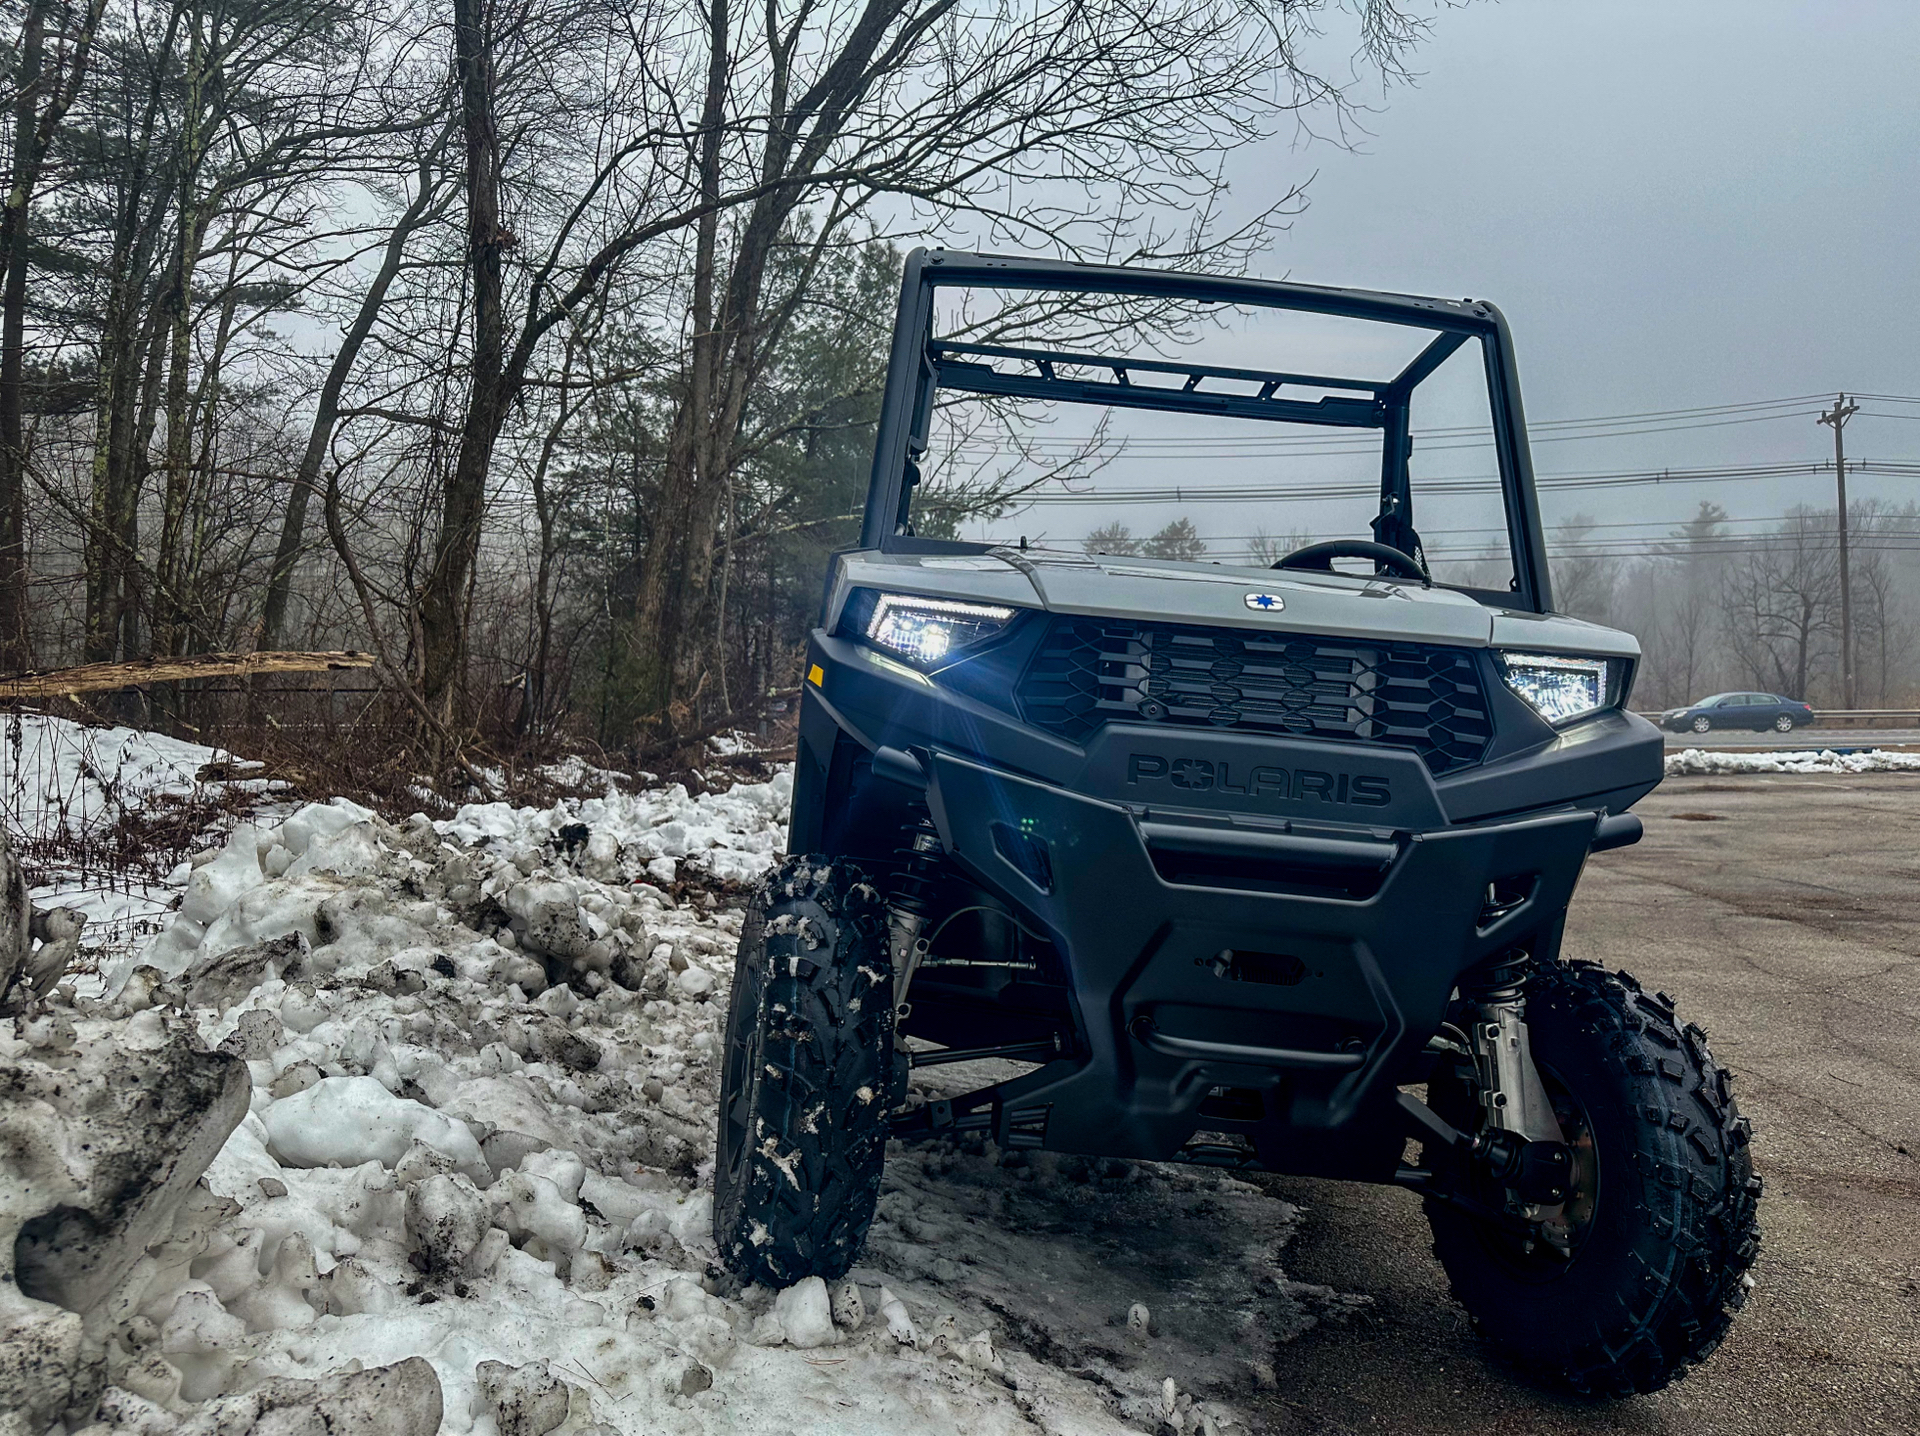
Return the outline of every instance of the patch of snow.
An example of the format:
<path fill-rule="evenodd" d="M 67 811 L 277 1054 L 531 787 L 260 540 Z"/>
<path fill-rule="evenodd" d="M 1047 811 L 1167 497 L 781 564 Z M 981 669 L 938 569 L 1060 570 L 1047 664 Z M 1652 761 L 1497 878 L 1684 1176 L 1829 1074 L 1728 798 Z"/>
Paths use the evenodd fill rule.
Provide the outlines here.
<path fill-rule="evenodd" d="M 470 1177 L 492 1178 L 476 1141 L 466 1125 L 418 1102 L 396 1096 L 372 1075 L 327 1077 L 311 1087 L 268 1105 L 265 1120 L 270 1154 L 284 1167 L 354 1167 L 373 1160 L 391 1169 L 417 1141 L 450 1160 Z"/>
<path fill-rule="evenodd" d="M 121 815 L 161 797 L 187 797 L 204 790 L 210 780 L 201 778 L 202 770 L 214 764 L 230 775 L 261 771 L 262 765 L 214 748 L 126 727 L 94 727 L 47 715 L 13 713 L 0 726 L 0 793 L 4 793 L 9 820 L 22 830 L 37 831 L 61 824 L 80 834 L 116 821 Z"/>
<path fill-rule="evenodd" d="M 729 758 L 760 755 L 768 750 L 752 735 L 738 729 L 711 735 L 707 741 L 710 750 L 716 757 Z"/>
<path fill-rule="evenodd" d="M 578 755 L 570 755 L 558 761 L 541 767 L 538 771 L 539 777 L 556 786 L 566 788 L 594 788 L 609 792 L 616 791 L 620 784 L 632 784 L 633 776 L 624 772 L 598 767 L 589 763 Z"/>
<path fill-rule="evenodd" d="M 830 1295 L 822 1278 L 813 1275 L 779 1292 L 762 1324 L 756 1327 L 756 1333 L 799 1349 L 812 1349 L 837 1342 L 839 1333 L 832 1318 Z"/>
<path fill-rule="evenodd" d="M 1873 751 L 1839 753 L 1830 749 L 1789 752 L 1749 752 L 1688 749 L 1665 757 L 1666 776 L 1688 776 L 1771 773 L 1810 774 L 1858 774 L 1876 772 L 1920 772 L 1920 753 Z"/>

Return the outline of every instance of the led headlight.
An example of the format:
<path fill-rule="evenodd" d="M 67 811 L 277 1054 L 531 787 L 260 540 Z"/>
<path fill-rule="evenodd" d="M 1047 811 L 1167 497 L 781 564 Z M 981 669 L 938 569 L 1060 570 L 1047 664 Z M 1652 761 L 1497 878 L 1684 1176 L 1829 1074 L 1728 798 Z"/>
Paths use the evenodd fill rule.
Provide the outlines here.
<path fill-rule="evenodd" d="M 1601 710 L 1618 701 L 1616 661 L 1604 658 L 1516 653 L 1499 654 L 1505 682 L 1551 724 L 1558 726 Z"/>
<path fill-rule="evenodd" d="M 932 663 L 1000 632 L 1017 612 L 1008 606 L 880 593 L 863 632 L 869 641 L 919 664 Z"/>

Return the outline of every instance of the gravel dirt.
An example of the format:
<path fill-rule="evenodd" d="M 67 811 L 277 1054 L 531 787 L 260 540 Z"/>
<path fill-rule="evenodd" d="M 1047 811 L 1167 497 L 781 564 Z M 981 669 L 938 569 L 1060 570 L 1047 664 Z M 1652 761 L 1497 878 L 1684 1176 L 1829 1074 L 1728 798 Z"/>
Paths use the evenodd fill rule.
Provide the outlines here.
<path fill-rule="evenodd" d="M 1543 1393 L 1491 1359 L 1446 1291 L 1416 1198 L 1404 1192 L 1301 1179 L 1269 1179 L 1273 1192 L 1308 1209 L 1283 1258 L 1289 1277 L 1372 1298 L 1351 1320 L 1318 1327 L 1274 1349 L 1275 1389 L 1238 1399 L 1273 1432 L 1687 1433 L 1691 1436 L 1801 1436 L 1920 1431 L 1920 853 L 1920 777 L 1878 773 L 1856 777 L 1768 776 L 1671 780 L 1638 808 L 1648 827 L 1641 845 L 1594 859 L 1572 910 L 1567 953 L 1625 969 L 1678 999 L 1681 1015 L 1707 1027 L 1715 1054 L 1737 1074 L 1736 1096 L 1754 1123 L 1756 1163 L 1766 1182 L 1756 1290 L 1720 1350 L 1687 1379 L 1653 1396 L 1594 1406 Z"/>

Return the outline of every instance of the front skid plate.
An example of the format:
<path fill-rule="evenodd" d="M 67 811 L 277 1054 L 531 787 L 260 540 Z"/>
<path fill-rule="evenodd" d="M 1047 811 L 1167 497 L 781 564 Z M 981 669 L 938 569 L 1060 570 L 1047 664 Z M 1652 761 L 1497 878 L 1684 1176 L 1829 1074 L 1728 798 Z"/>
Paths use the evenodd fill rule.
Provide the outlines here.
<path fill-rule="evenodd" d="M 928 801 L 952 857 L 1050 928 L 1067 960 L 1086 1051 L 1006 1083 L 995 1093 L 1001 1141 L 1092 1154 L 1171 1160 L 1198 1130 L 1250 1138 L 1262 1166 L 1387 1181 L 1401 1157 L 1404 1128 L 1393 1098 L 1441 1021 L 1459 975 L 1502 950 L 1549 941 L 1573 892 L 1598 819 L 1592 811 L 1573 811 L 1491 825 L 1404 835 L 1377 891 L 1361 899 L 1250 891 L 1167 882 L 1156 868 L 1135 816 L 1125 808 L 936 752 Z M 1028 877 L 1035 844 L 1045 846 L 1049 890 Z M 1488 885 L 1499 881 L 1505 902 L 1489 917 Z"/>

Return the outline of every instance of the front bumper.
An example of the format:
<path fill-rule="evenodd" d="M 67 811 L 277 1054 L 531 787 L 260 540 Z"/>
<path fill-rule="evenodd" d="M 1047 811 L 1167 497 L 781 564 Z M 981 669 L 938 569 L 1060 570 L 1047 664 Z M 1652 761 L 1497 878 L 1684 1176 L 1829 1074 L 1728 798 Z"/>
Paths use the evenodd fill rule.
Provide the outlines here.
<path fill-rule="evenodd" d="M 1387 1180 L 1401 1153 L 1392 1105 L 1397 1084 L 1412 1079 L 1461 974 L 1508 949 L 1552 945 L 1602 815 L 1579 810 L 1455 830 L 1348 838 L 1153 820 L 1119 806 L 1009 774 L 956 755 L 932 755 L 928 805 L 954 860 L 1045 925 L 1066 958 L 1084 1048 L 1008 1085 L 999 1095 L 998 1137 L 1066 1151 L 1170 1159 L 1201 1130 L 1240 1131 L 1266 1168 Z M 1182 869 L 1182 851 L 1272 860 L 1267 870 L 1297 878 L 1294 891 L 1255 891 Z M 1314 876 L 1345 877 L 1379 862 L 1366 897 L 1314 890 Z M 1233 1089 L 1235 1107 L 1206 1111 L 1216 1088 Z"/>

